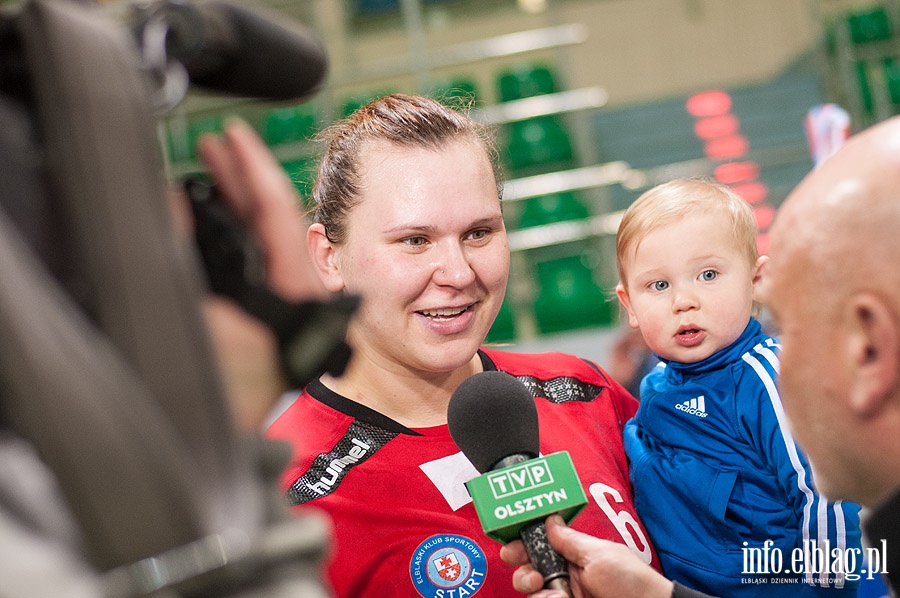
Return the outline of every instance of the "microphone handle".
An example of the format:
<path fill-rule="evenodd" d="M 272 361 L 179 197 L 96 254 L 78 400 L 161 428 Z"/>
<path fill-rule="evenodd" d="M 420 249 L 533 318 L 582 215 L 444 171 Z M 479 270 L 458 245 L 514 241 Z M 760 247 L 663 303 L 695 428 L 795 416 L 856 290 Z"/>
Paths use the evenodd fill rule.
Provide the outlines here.
<path fill-rule="evenodd" d="M 531 562 L 544 578 L 544 589 L 555 589 L 565 591 L 569 597 L 574 598 L 569 582 L 568 563 L 550 544 L 548 539 L 545 522 L 541 520 L 529 523 L 520 529 L 520 536 L 525 546 Z"/>
<path fill-rule="evenodd" d="M 545 584 L 544 589 L 550 589 L 562 591 L 570 598 L 574 598 L 574 595 L 570 585 L 568 577 L 558 577 Z"/>

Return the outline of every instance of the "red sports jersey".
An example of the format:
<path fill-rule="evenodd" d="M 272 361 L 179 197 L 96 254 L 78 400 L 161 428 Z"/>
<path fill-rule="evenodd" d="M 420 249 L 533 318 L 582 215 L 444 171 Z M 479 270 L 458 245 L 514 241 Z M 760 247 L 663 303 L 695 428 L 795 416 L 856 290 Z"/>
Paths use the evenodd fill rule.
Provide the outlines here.
<path fill-rule="evenodd" d="M 425 429 L 410 430 L 380 414 L 340 396 L 315 381 L 272 425 L 267 435 L 293 444 L 294 457 L 281 479 L 291 504 L 319 507 L 331 516 L 334 530 L 326 575 L 338 597 L 482 598 L 522 596 L 512 587 L 512 567 L 499 560 L 499 544 L 484 534 L 464 483 L 479 474 L 454 443 L 446 425 Z M 658 569 L 658 560 L 642 525 L 637 520 L 622 441 L 622 426 L 637 410 L 637 401 L 593 363 L 561 353 L 526 354 L 483 350 L 481 354 L 485 369 L 499 369 L 517 377 L 534 393 L 538 410 L 541 454 L 569 451 L 588 498 L 588 504 L 571 523 L 572 527 L 595 536 L 625 543 Z"/>

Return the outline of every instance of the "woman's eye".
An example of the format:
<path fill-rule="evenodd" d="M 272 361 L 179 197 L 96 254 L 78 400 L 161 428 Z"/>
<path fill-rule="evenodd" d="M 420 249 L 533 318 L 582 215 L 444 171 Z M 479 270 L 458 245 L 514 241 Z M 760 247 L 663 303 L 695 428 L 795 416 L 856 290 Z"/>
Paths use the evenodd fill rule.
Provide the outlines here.
<path fill-rule="evenodd" d="M 705 281 L 711 281 L 717 278 L 717 272 L 713 270 L 706 270 L 701 273 L 701 279 Z"/>
<path fill-rule="evenodd" d="M 420 247 L 426 244 L 427 240 L 423 237 L 419 236 L 417 237 L 410 237 L 403 239 L 403 243 L 413 247 Z"/>
<path fill-rule="evenodd" d="M 669 287 L 669 283 L 665 281 L 657 281 L 651 284 L 651 286 L 653 290 L 657 291 L 661 291 L 665 290 Z"/>

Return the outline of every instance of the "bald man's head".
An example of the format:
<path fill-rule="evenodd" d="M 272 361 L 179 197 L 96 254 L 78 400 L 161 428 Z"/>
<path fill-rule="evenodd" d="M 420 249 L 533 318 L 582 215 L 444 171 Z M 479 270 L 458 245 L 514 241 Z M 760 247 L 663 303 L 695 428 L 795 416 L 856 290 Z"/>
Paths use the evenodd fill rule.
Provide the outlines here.
<path fill-rule="evenodd" d="M 870 504 L 882 498 L 890 485 L 900 484 L 900 249 L 900 116 L 883 122 L 855 136 L 803 180 L 782 204 L 770 233 L 769 261 L 762 275 L 760 297 L 773 315 L 782 345 L 780 383 L 785 407 L 798 440 L 811 459 L 820 492 L 834 498 L 848 498 Z M 889 454 L 896 474 L 887 475 L 878 469 Z M 871 436 L 879 435 L 891 444 L 882 445 Z"/>

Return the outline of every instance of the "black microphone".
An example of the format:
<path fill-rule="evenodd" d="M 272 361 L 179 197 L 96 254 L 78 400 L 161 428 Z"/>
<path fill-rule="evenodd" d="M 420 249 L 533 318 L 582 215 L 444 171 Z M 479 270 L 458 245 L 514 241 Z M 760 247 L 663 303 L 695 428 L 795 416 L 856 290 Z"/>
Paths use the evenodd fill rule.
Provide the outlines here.
<path fill-rule="evenodd" d="M 299 24 L 286 25 L 283 19 L 221 0 L 192 3 L 180 0 L 167 0 L 154 9 L 156 17 L 161 15 L 166 27 L 165 49 L 168 57 L 182 63 L 192 84 L 211 90 L 240 96 L 272 100 L 299 99 L 316 91 L 324 81 L 328 66 L 327 53 L 320 39 Z"/>
<path fill-rule="evenodd" d="M 448 425 L 451 436 L 464 454 L 480 473 L 484 473 L 505 468 L 537 458 L 539 454 L 539 430 L 537 409 L 532 395 L 522 382 L 509 374 L 497 371 L 486 371 L 472 376 L 463 381 L 453 393 L 448 408 Z M 542 511 L 535 519 L 525 524 L 519 533 L 532 563 L 545 579 L 544 588 L 562 590 L 572 597 L 567 562 L 550 544 L 547 538 L 545 521 L 547 513 Z M 477 506 L 480 497 L 472 493 Z"/>

